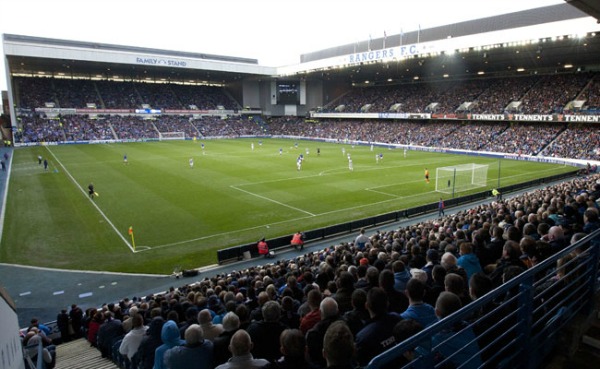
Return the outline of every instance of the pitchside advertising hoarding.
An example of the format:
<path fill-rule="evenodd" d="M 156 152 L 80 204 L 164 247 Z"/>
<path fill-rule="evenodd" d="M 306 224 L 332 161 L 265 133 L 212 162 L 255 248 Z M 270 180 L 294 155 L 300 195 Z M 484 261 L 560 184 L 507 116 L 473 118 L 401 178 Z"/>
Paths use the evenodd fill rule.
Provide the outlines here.
<path fill-rule="evenodd" d="M 481 114 L 449 113 L 440 114 L 436 113 L 431 114 L 427 113 L 394 113 L 390 112 L 374 113 L 322 113 L 312 112 L 310 118 L 318 118 L 369 119 L 396 119 L 409 120 L 413 119 L 418 120 L 451 120 L 474 121 L 505 121 L 528 122 L 552 122 L 595 123 L 600 123 L 600 115 L 578 115 L 556 114 Z"/>

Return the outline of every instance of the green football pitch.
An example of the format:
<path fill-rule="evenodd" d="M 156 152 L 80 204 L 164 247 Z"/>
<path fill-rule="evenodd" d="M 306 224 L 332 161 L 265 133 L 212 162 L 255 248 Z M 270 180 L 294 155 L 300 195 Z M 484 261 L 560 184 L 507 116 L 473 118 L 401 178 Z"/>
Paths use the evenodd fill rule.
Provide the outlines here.
<path fill-rule="evenodd" d="M 217 249 L 253 242 L 263 237 L 270 238 L 435 202 L 441 197 L 435 190 L 435 174 L 438 167 L 470 163 L 489 164 L 486 191 L 498 185 L 498 168 L 501 173 L 500 186 L 574 170 L 565 166 L 436 153 L 409 151 L 406 158 L 402 149 L 362 146 L 318 142 L 269 139 L 224 139 L 216 140 L 196 141 L 168 141 L 144 143 L 45 146 L 14 149 L 0 256 L 0 262 L 70 269 L 155 273 L 171 273 L 176 266 L 187 269 L 217 263 Z M 91 201 L 87 187 L 92 182 L 98 195 Z M 38 162 L 38 154 L 49 161 L 47 172 Z M 305 158 L 301 170 L 297 170 L 296 159 L 302 153 Z M 424 169 L 430 169 L 431 183 L 424 182 Z M 347 154 L 352 158 L 354 170 L 349 171 Z M 375 156 L 383 153 L 383 159 L 377 162 Z M 133 228 L 133 239 L 127 230 Z M 189 163 L 191 157 L 194 161 L 193 169 Z"/>

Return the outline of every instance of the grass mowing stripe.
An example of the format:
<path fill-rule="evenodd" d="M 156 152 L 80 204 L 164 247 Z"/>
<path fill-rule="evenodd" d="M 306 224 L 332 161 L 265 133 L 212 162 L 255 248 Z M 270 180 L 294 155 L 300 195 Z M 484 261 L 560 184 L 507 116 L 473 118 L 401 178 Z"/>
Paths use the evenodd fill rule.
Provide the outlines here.
<path fill-rule="evenodd" d="M 88 200 L 98 212 L 114 230 L 117 236 L 121 238 L 128 248 L 133 252 L 135 252 L 133 247 L 123 235 L 119 232 L 117 228 L 106 215 L 93 200 L 93 199 L 89 197 L 86 191 L 75 179 L 61 162 L 54 154 L 50 148 L 50 146 L 45 146 L 47 150 L 69 178 Z"/>
<path fill-rule="evenodd" d="M 255 241 L 263 237 L 270 238 L 376 215 L 438 201 L 441 193 L 434 192 L 435 167 L 471 163 L 489 164 L 488 185 L 497 186 L 498 159 L 412 151 L 404 158 L 401 150 L 376 149 L 386 157 L 377 164 L 369 147 L 331 143 L 300 141 L 299 149 L 294 149 L 294 140 L 264 139 L 262 146 L 256 145 L 256 139 L 226 139 L 222 140 L 205 140 L 205 156 L 200 149 L 200 142 L 180 141 L 86 145 L 52 145 L 52 162 L 60 161 L 60 173 L 36 171 L 37 154 L 49 155 L 43 147 L 15 148 L 10 191 L 0 254 L 1 262 L 63 268 L 152 273 L 171 273 L 173 267 L 192 268 L 215 263 L 217 249 Z M 540 176 L 544 173 L 558 173 L 572 169 L 542 164 L 501 160 L 501 187 Z M 94 201 L 113 225 L 108 223 L 80 192 L 92 181 L 102 196 Z M 136 253 L 121 247 L 129 225 L 134 225 L 137 246 Z M 307 147 L 310 151 L 300 172 L 296 171 L 296 159 Z M 347 155 L 341 156 L 341 147 L 352 156 L 355 171 L 349 172 Z M 425 166 L 431 171 L 432 183 L 427 185 L 423 179 Z M 191 156 L 196 165 L 191 170 L 187 162 Z M 129 159 L 129 166 L 122 163 L 125 152 Z M 255 151 L 250 150 L 250 142 L 255 142 Z M 317 148 L 321 148 L 321 156 L 316 156 Z M 488 191 L 489 187 L 471 192 Z M 78 191 L 71 185 L 78 182 Z"/>

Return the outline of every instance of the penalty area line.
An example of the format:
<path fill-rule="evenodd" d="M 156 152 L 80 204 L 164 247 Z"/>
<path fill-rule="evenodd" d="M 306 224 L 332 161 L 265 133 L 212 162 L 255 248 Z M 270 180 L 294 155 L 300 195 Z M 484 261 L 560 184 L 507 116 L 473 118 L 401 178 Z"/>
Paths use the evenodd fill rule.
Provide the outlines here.
<path fill-rule="evenodd" d="M 310 212 L 289 205 L 261 195 L 244 190 L 236 186 L 232 185 L 230 187 L 236 190 L 243 192 L 247 194 L 267 201 L 272 202 L 278 205 L 306 214 L 310 216 L 316 216 L 316 215 Z"/>
<path fill-rule="evenodd" d="M 93 200 L 89 197 L 84 188 L 79 185 L 79 184 L 70 173 L 67 169 L 62 163 L 55 155 L 50 149 L 50 146 L 45 146 L 49 153 L 64 171 L 70 179 L 83 194 L 87 197 L 89 202 L 91 203 L 106 222 L 112 227 L 115 232 L 123 241 L 128 248 L 133 252 L 135 252 L 132 246 L 126 238 L 121 234 L 117 228 L 106 215 Z"/>

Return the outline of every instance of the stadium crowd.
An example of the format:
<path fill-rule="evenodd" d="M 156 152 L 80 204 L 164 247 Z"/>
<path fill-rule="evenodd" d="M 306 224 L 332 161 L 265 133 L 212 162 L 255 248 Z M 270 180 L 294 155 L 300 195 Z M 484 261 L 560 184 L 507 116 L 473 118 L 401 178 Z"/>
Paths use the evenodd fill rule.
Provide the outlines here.
<path fill-rule="evenodd" d="M 597 200 L 600 193 L 600 175 L 591 175 L 433 220 L 367 236 L 288 259 L 212 277 L 178 287 L 161 294 L 128 298 L 83 312 L 75 306 L 59 314 L 62 340 L 83 336 L 103 354 L 125 368 L 219 368 L 351 368 L 365 365 L 375 356 L 473 301 L 478 297 L 600 227 Z M 92 104 L 105 109 L 138 109 L 144 107 L 190 110 L 190 115 L 166 115 L 150 119 L 125 115 L 88 116 L 65 115 L 50 119 L 23 113 L 15 140 L 22 143 L 117 139 L 124 140 L 156 139 L 164 132 L 184 132 L 186 137 L 237 137 L 247 135 L 275 135 L 460 149 L 592 160 L 600 160 L 600 138 L 595 127 L 581 124 L 543 123 L 519 123 L 381 121 L 377 120 L 308 122 L 292 117 L 272 118 L 266 123 L 248 118 L 211 116 L 190 119 L 196 109 L 232 109 L 239 106 L 219 87 L 123 82 L 16 78 L 19 94 L 18 107 L 25 110 L 50 105 L 65 108 L 85 108 Z M 328 110 L 344 104 L 344 112 L 388 111 L 393 104 L 398 112 L 452 113 L 461 107 L 470 113 L 503 113 L 510 102 L 520 101 L 514 112 L 529 114 L 561 113 L 568 102 L 585 95 L 591 107 L 598 107 L 598 84 L 593 73 L 507 78 L 390 87 L 354 89 L 329 104 Z M 42 341 L 44 359 L 50 369 L 57 360 L 53 344 L 41 324 L 34 320 L 22 342 L 28 346 Z M 480 363 L 476 349 L 468 351 Z M 438 360 L 450 354 L 439 351 Z"/>
<path fill-rule="evenodd" d="M 578 113 L 598 109 L 598 82 L 596 73 L 568 73 L 547 75 L 532 75 L 515 78 L 486 78 L 456 81 L 443 81 L 432 83 L 416 83 L 405 85 L 365 87 L 354 88 L 327 103 L 323 111 L 338 110 L 355 113 L 396 111 L 406 113 L 419 113 L 424 112 L 444 114 L 459 112 L 494 114 L 511 113 L 534 114 L 545 114 L 562 113 L 566 107 L 569 111 Z M 99 109 L 139 109 L 143 108 L 187 110 L 191 113 L 195 110 L 241 109 L 241 105 L 232 98 L 223 87 L 184 85 L 169 83 L 122 82 L 19 77 L 15 79 L 18 88 L 17 105 L 19 109 L 31 110 L 51 104 L 55 108 L 87 108 L 91 105 Z M 568 103 L 577 99 L 585 101 L 584 107 L 576 109 L 569 108 Z M 508 105 L 514 102 L 520 103 L 512 107 Z"/>
<path fill-rule="evenodd" d="M 61 328 L 65 339 L 83 336 L 106 357 L 125 368 L 331 368 L 335 367 L 354 368 L 366 365 L 373 357 L 411 336 L 585 236 L 600 228 L 598 197 L 600 193 L 600 175 L 594 174 L 519 195 L 483 204 L 467 210 L 384 232 L 360 233 L 354 241 L 345 242 L 290 258 L 225 274 L 219 274 L 154 295 L 128 298 L 82 312 L 74 304 L 69 313 L 62 311 L 62 322 L 71 320 L 73 329 Z M 478 345 L 487 344 L 481 339 L 469 344 L 464 356 L 453 357 L 455 367 L 468 358 L 476 358 L 470 363 L 482 363 Z M 24 341 L 39 335 L 48 351 L 53 351 L 52 342 L 45 338 L 43 326 L 34 320 Z M 435 357 L 440 360 L 451 355 L 442 345 Z M 574 253 L 558 261 L 562 263 L 578 256 Z M 553 284 L 543 284 L 539 287 L 552 292 Z M 439 343 L 445 339 L 443 335 L 431 338 Z"/>
<path fill-rule="evenodd" d="M 433 83 L 415 83 L 407 85 L 366 87 L 356 88 L 328 103 L 321 111 L 333 111 L 343 105 L 342 111 L 355 113 L 364 112 L 382 112 L 393 111 L 405 113 L 419 113 L 423 112 L 443 114 L 462 112 L 482 114 L 520 113 L 525 114 L 546 114 L 561 113 L 570 101 L 587 96 L 589 100 L 579 112 L 597 108 L 597 90 L 596 73 L 570 73 L 539 76 L 525 76 L 517 78 L 486 78 L 464 81 L 445 81 Z M 514 102 L 521 102 L 513 107 L 508 106 Z M 370 104 L 368 111 L 362 109 Z M 471 103 L 466 108 L 464 103 Z"/>
<path fill-rule="evenodd" d="M 527 155 L 587 160 L 600 160 L 600 136 L 594 126 L 577 123 L 517 123 L 509 124 L 501 122 L 416 122 L 412 121 L 394 122 L 383 122 L 375 120 L 358 121 L 346 121 L 328 120 L 317 123 L 307 122 L 300 118 L 272 118 L 265 126 L 245 117 L 229 117 L 224 119 L 219 116 L 207 116 L 197 119 L 178 116 L 165 116 L 149 120 L 138 116 L 124 116 L 114 115 L 91 118 L 73 115 L 49 120 L 38 117 L 21 117 L 22 128 L 15 134 L 16 141 L 24 143 L 101 140 L 137 140 L 158 139 L 160 133 L 173 132 L 183 132 L 186 138 L 259 136 L 266 135 L 294 136 L 334 140 L 339 142 L 359 141 L 383 144 L 395 144 Z"/>

